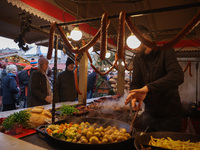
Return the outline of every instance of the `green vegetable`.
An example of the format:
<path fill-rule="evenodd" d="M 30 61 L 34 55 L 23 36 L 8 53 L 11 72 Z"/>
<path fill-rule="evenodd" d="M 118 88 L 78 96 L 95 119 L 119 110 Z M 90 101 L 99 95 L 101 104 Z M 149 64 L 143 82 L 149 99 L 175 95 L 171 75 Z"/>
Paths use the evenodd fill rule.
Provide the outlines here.
<path fill-rule="evenodd" d="M 54 133 L 52 134 L 53 136 L 54 137 L 65 141 L 65 135 L 64 137 L 63 133 Z"/>
<path fill-rule="evenodd" d="M 77 110 L 74 106 L 70 106 L 68 105 L 62 104 L 62 107 L 57 111 L 61 111 L 61 115 L 60 113 L 61 117 L 63 115 L 71 115 L 75 112 L 77 112 L 78 114 L 79 110 Z"/>
<path fill-rule="evenodd" d="M 31 114 L 26 110 L 22 110 L 24 111 L 20 111 L 10 115 L 2 122 L 4 123 L 2 123 L 4 128 L 8 129 L 12 127 L 12 126 L 16 124 L 20 124 L 24 127 L 28 126 L 28 124 Z"/>

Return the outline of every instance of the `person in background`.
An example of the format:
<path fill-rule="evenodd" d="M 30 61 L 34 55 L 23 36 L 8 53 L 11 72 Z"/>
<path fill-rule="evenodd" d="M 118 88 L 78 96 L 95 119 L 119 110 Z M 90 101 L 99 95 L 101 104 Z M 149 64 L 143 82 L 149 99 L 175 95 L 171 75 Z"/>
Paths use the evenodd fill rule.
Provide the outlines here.
<path fill-rule="evenodd" d="M 16 104 L 15 106 L 16 101 L 13 97 L 13 94 L 18 94 L 20 91 L 18 84 L 17 86 L 16 77 L 17 69 L 16 65 L 10 64 L 12 65 L 8 65 L 6 68 L 7 75 L 6 76 L 4 79 L 3 88 L 3 111 L 13 110 L 16 109 Z"/>
<path fill-rule="evenodd" d="M 145 110 L 143 114 L 142 121 L 142 130 L 148 129 L 147 132 L 166 131 L 179 132 L 181 128 L 181 113 L 182 109 L 178 90 L 178 86 L 182 84 L 184 80 L 184 76 L 183 71 L 179 63 L 178 63 L 174 49 L 162 50 L 154 50 L 142 44 L 136 50 L 137 54 L 133 59 L 133 68 L 132 81 L 130 85 L 131 90 L 125 102 L 125 105 L 132 101 L 132 105 L 136 110 L 140 109 L 143 102 L 145 103 Z M 149 31 L 143 26 L 138 26 L 138 30 L 148 39 L 153 40 L 152 36 L 146 33 Z M 138 105 L 135 103 L 138 102 Z"/>
<path fill-rule="evenodd" d="M 28 85 L 30 77 L 30 74 L 32 69 L 35 70 L 37 69 L 37 65 L 38 65 L 36 60 L 33 57 L 30 62 L 30 65 L 28 65 L 21 71 L 19 71 L 17 75 L 19 79 L 19 82 L 21 91 L 21 95 L 23 102 L 24 100 L 24 106 L 22 107 L 26 108 L 27 107 L 27 103 L 28 89 Z"/>
<path fill-rule="evenodd" d="M 58 101 L 61 102 L 70 101 L 74 101 L 76 100 L 78 95 L 75 87 L 74 72 L 73 74 L 74 68 L 74 61 L 70 58 L 68 57 L 66 61 L 66 67 L 65 71 L 61 72 L 58 73 L 57 80 L 56 79 L 57 92 L 56 96 Z"/>
<path fill-rule="evenodd" d="M 97 74 L 94 70 L 93 72 L 88 75 L 87 84 L 87 98 L 92 98 L 94 92 L 96 87 L 95 84 L 96 86 Z"/>
<path fill-rule="evenodd" d="M 109 75 L 109 79 L 113 78 L 114 75 L 113 72 L 110 72 Z"/>
<path fill-rule="evenodd" d="M 8 64 L 8 60 L 7 59 L 3 59 L 1 65 L 1 66 L 3 69 L 1 73 L 1 83 L 0 96 L 4 95 L 3 94 L 3 83 L 5 76 L 6 78 L 7 73 L 6 72 L 6 68 Z"/>
<path fill-rule="evenodd" d="M 47 59 L 42 55 L 40 55 L 38 61 L 38 69 L 33 71 L 30 76 L 30 79 L 28 85 L 28 93 L 27 102 L 27 106 L 30 107 L 38 106 L 48 104 L 52 102 L 52 98 L 51 87 L 49 80 L 46 74 L 46 73 L 48 66 L 49 63 Z"/>

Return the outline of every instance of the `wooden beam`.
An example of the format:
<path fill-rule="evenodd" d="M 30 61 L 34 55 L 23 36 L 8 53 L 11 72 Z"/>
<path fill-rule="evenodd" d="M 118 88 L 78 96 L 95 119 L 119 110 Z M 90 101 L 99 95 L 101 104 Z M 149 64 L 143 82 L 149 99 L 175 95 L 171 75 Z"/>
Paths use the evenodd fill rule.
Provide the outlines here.
<path fill-rule="evenodd" d="M 124 93 L 124 84 L 125 78 L 124 80 L 125 76 L 125 68 L 122 64 L 123 60 L 122 62 L 122 59 L 119 59 L 118 62 L 118 70 L 117 85 L 117 93 L 121 95 L 125 94 Z"/>
<path fill-rule="evenodd" d="M 87 94 L 87 82 L 88 66 L 88 58 L 86 54 L 87 53 L 83 53 L 83 55 L 80 61 L 79 68 L 79 88 L 82 93 L 82 95 L 78 95 L 78 103 L 81 104 L 86 104 Z"/>

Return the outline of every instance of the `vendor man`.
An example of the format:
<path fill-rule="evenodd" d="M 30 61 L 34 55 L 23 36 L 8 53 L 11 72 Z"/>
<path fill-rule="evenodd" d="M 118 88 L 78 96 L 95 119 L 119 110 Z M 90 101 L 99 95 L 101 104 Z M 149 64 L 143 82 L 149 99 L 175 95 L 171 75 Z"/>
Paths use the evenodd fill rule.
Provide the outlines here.
<path fill-rule="evenodd" d="M 143 102 L 145 103 L 145 110 L 143 114 L 142 121 L 142 128 L 150 132 L 163 131 L 169 131 L 176 132 L 180 131 L 181 125 L 181 105 L 180 98 L 178 90 L 178 86 L 182 84 L 184 80 L 184 75 L 181 67 L 177 60 L 174 49 L 162 50 L 154 50 L 148 47 L 143 44 L 141 44 L 136 50 L 137 53 L 133 60 L 133 70 L 132 81 L 130 87 L 131 90 L 125 102 L 126 105 L 131 101 L 133 106 L 138 110 L 140 109 Z M 137 26 L 138 30 L 148 39 L 152 40 L 152 35 L 148 34 L 148 30 L 142 26 Z M 135 103 L 138 102 L 138 105 Z"/>

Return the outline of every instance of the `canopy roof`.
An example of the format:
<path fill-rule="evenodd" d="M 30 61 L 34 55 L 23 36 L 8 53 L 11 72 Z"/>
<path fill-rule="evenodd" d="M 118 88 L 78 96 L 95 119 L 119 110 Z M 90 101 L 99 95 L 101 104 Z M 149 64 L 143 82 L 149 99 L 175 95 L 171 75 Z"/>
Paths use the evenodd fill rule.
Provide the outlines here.
<path fill-rule="evenodd" d="M 14 39 L 17 37 L 20 32 L 21 19 L 18 14 L 23 10 L 24 10 L 32 15 L 32 24 L 36 26 L 44 25 L 49 24 L 53 21 L 62 22 L 66 21 L 67 22 L 77 20 L 90 18 L 99 17 L 106 11 L 110 16 L 119 15 L 120 11 L 124 10 L 128 13 L 140 14 L 141 15 L 136 15 L 132 18 L 135 24 L 140 24 L 146 26 L 149 30 L 154 36 L 157 41 L 168 41 L 174 37 L 199 11 L 199 0 L 186 0 L 178 1 L 170 0 L 166 1 L 148 0 L 110 0 L 106 1 L 100 0 L 81 0 L 83 1 L 75 0 L 36 0 L 32 1 L 28 0 L 1 0 L 0 11 L 1 16 L 0 23 L 0 36 L 2 36 Z M 178 47 L 200 47 L 199 41 L 200 39 L 199 29 L 200 25 L 193 29 L 191 33 L 187 35 L 183 41 L 179 43 Z M 43 33 L 37 30 L 31 29 L 31 32 L 28 32 L 25 36 L 26 42 L 30 43 L 34 43 L 36 42 L 41 45 L 48 45 L 48 34 Z M 79 24 L 81 30 L 84 31 L 84 38 L 91 38 L 96 32 L 100 26 L 100 20 L 84 23 Z M 112 48 L 116 48 L 117 41 L 118 25 L 118 17 L 112 19 L 108 30 L 108 34 L 110 39 L 108 47 Z M 190 9 L 182 6 L 191 6 L 192 3 L 196 3 L 196 6 L 192 6 Z M 130 31 L 126 28 L 126 38 L 130 35 Z M 70 30 L 73 28 L 71 25 L 67 25 L 68 29 Z M 172 12 L 168 8 L 173 8 Z M 199 50 L 199 48 L 195 48 L 195 50 Z M 46 30 L 50 30 L 47 27 Z M 97 49 L 99 46 L 97 43 Z M 189 44 L 186 42 L 189 41 Z"/>

